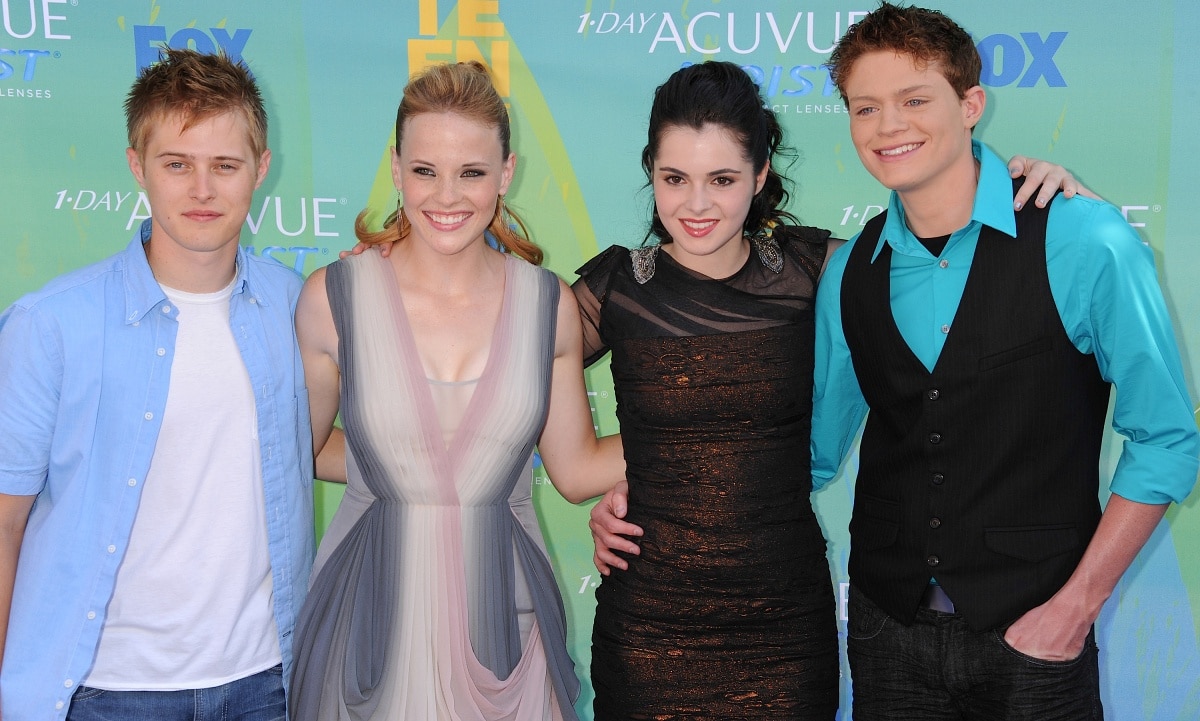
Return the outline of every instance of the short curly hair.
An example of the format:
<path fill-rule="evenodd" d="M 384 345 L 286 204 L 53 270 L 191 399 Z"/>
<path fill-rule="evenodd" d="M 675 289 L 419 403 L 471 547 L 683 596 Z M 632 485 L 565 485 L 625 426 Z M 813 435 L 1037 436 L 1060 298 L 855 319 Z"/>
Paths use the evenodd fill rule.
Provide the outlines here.
<path fill-rule="evenodd" d="M 905 7 L 883 2 L 880 6 L 850 28 L 836 45 L 826 65 L 843 99 L 847 100 L 845 83 L 856 61 L 865 54 L 882 50 L 908 56 L 920 67 L 937 62 L 940 71 L 961 99 L 971 87 L 979 85 L 982 64 L 977 48 L 966 30 L 939 11 L 916 7 Z"/>

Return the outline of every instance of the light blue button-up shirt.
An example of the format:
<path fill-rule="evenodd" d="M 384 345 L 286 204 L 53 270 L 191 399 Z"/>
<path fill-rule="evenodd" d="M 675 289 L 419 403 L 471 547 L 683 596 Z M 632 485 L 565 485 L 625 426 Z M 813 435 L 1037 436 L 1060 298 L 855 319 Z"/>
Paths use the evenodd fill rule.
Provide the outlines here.
<path fill-rule="evenodd" d="M 116 576 L 129 540 L 166 403 L 177 328 L 176 311 L 154 278 L 142 248 L 151 231 L 148 219 L 123 253 L 50 282 L 45 288 L 22 298 L 0 314 L 0 494 L 36 495 L 21 548 L 0 683 L 2 717 L 13 720 L 64 718 L 74 690 L 91 669 Z M 306 592 L 313 552 L 312 458 L 307 396 L 292 319 L 302 280 L 290 268 L 240 251 L 230 310 L 231 327 L 253 387 L 258 420 L 275 616 L 287 679 L 295 621 Z"/>
<path fill-rule="evenodd" d="M 1113 206 L 1080 196 L 1069 200 L 1057 195 L 1052 204 L 1046 232 L 1047 271 L 1052 295 L 1066 332 L 1079 352 L 1094 354 L 1101 376 L 1116 387 L 1113 427 L 1126 438 L 1109 490 L 1131 501 L 1152 504 L 1183 501 L 1196 482 L 1200 440 L 1183 377 L 1179 351 L 1158 283 L 1152 254 Z M 972 217 L 968 225 L 952 234 L 941 255 L 934 258 L 908 228 L 898 194 L 892 193 L 886 221 L 873 257 L 877 258 L 885 242 L 891 246 L 891 309 L 905 341 L 927 369 L 932 370 L 950 332 L 965 287 L 981 228 L 986 225 L 1013 238 L 1016 226 L 1012 202 L 1012 183 L 1003 160 L 977 142 L 972 147 L 981 167 Z M 833 479 L 868 409 L 856 378 L 842 327 L 841 284 L 847 259 L 857 237 L 832 256 L 818 289 L 812 456 L 814 489 Z"/>

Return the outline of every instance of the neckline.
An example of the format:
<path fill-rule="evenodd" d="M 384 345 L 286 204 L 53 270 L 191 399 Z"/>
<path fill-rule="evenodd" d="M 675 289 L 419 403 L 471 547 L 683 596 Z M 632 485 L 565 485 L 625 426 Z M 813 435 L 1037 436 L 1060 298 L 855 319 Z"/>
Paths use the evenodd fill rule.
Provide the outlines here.
<path fill-rule="evenodd" d="M 400 372 L 407 374 L 417 396 L 414 400 L 421 428 L 427 446 L 436 456 L 438 465 L 444 465 L 444 470 L 451 473 L 456 465 L 455 459 L 463 455 L 457 451 L 463 442 L 463 430 L 472 426 L 472 420 L 480 411 L 481 398 L 487 395 L 486 390 L 494 382 L 495 368 L 500 362 L 501 327 L 506 321 L 512 303 L 514 258 L 504 253 L 504 287 L 483 370 L 474 381 L 441 381 L 428 378 L 410 324 L 397 278 L 388 261 L 382 258 L 387 293 L 394 304 L 401 348 L 396 349 L 402 360 Z M 471 382 L 477 383 L 457 428 L 449 442 L 445 441 L 430 383 L 456 384 Z M 456 492 L 451 483 L 450 492 Z"/>
<path fill-rule="evenodd" d="M 747 238 L 750 242 L 750 251 L 740 267 L 727 277 L 715 278 L 687 267 L 668 253 L 662 251 L 662 243 L 630 249 L 630 253 L 635 279 L 638 284 L 645 284 L 653 278 L 657 270 L 656 261 L 658 257 L 663 256 L 669 259 L 669 265 L 696 281 L 728 285 L 733 280 L 745 274 L 751 266 L 753 258 L 757 257 L 759 264 L 775 273 L 779 273 L 782 268 L 782 250 L 775 238 L 759 238 L 754 236 Z"/>

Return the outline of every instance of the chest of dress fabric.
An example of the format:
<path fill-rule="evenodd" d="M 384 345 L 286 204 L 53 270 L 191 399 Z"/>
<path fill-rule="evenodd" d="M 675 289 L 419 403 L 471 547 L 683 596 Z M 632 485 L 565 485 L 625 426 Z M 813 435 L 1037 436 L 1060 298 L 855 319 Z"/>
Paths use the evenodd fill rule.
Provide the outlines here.
<path fill-rule="evenodd" d="M 807 317 L 804 322 L 776 328 L 701 336 L 647 338 L 626 340 L 613 347 L 612 370 L 620 415 L 656 427 L 678 426 L 693 430 L 711 426 L 727 428 L 731 423 L 755 427 L 776 426 L 809 413 L 811 404 L 813 362 L 812 321 Z"/>

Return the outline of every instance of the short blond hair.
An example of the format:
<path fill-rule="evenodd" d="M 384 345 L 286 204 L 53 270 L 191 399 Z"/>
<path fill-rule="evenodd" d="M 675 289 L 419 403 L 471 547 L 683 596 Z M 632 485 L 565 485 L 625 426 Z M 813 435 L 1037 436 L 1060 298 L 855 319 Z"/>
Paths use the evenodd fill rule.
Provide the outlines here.
<path fill-rule="evenodd" d="M 184 130 L 210 118 L 230 112 L 241 115 L 246 121 L 250 143 L 256 159 L 267 149 L 267 116 L 256 81 L 245 63 L 232 61 L 224 53 L 216 54 L 201 53 L 193 50 L 165 47 L 160 50 L 160 60 L 141 71 L 124 103 L 129 146 L 140 153 L 146 144 L 153 123 L 174 116 L 181 117 Z"/>

